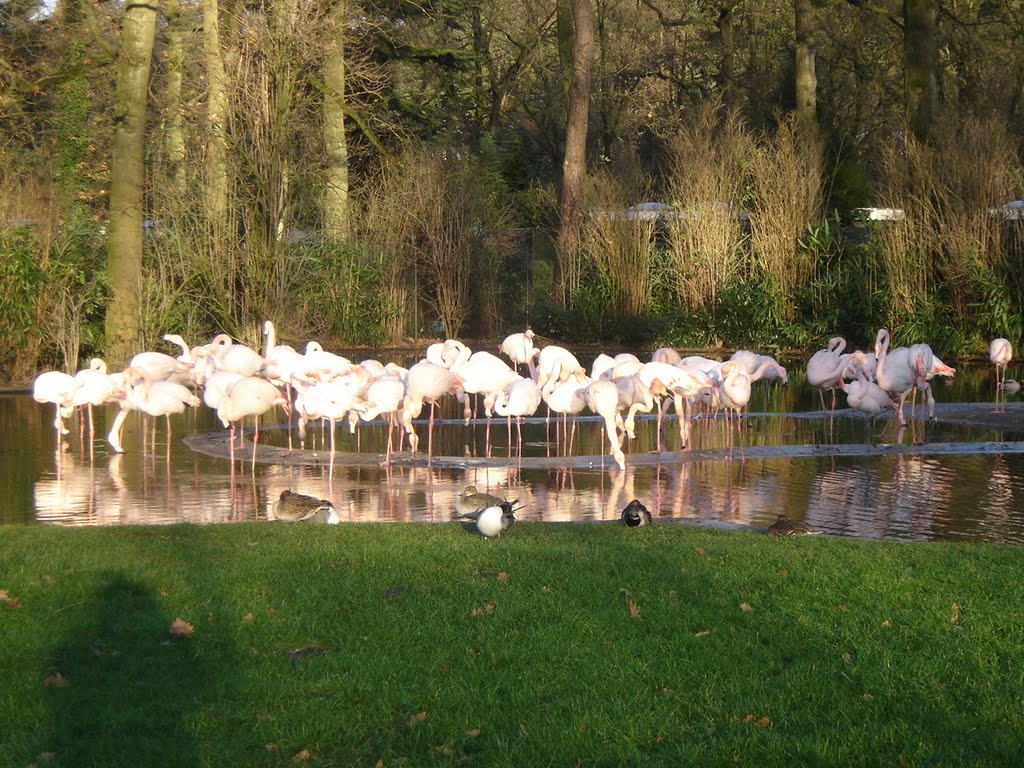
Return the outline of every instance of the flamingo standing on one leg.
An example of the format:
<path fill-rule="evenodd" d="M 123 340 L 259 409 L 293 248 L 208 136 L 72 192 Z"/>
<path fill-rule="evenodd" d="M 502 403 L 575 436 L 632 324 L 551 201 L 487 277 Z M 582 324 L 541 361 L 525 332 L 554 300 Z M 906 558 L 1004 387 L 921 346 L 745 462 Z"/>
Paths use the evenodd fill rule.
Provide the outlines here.
<path fill-rule="evenodd" d="M 1005 413 L 1005 392 L 1002 385 L 1005 380 L 1007 366 L 1012 358 L 1012 346 L 1009 340 L 1002 338 L 996 338 L 990 344 L 989 353 L 990 359 L 996 368 L 996 381 L 995 408 L 994 413 Z"/>

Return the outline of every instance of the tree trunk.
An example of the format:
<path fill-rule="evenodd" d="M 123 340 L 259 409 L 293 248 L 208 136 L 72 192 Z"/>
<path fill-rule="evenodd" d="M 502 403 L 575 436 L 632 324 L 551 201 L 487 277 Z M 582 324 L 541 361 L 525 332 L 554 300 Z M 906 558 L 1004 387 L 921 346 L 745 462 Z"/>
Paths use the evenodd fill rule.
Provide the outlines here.
<path fill-rule="evenodd" d="M 219 0 L 203 0 L 203 33 L 205 63 L 207 79 L 206 174 L 205 204 L 207 215 L 216 233 L 223 233 L 227 218 L 228 183 L 226 125 L 228 107 L 225 68 L 219 33 Z"/>
<path fill-rule="evenodd" d="M 112 149 L 108 251 L 107 252 L 111 294 L 105 319 L 106 353 L 110 364 L 122 364 L 138 348 L 141 334 L 141 265 L 143 241 L 143 193 L 145 185 L 144 151 L 147 99 L 156 28 L 157 8 L 155 4 L 130 3 L 126 6 L 121 35 L 120 61 L 117 74 L 117 92 L 114 118 L 115 126 Z"/>
<path fill-rule="evenodd" d="M 573 15 L 575 11 L 575 0 L 556 0 L 556 31 L 557 47 L 562 78 L 562 93 L 567 112 L 568 111 L 573 72 L 573 46 L 574 42 L 573 23 Z"/>
<path fill-rule="evenodd" d="M 567 300 L 579 279 L 577 259 L 577 224 L 579 201 L 586 169 L 586 153 L 592 69 L 596 35 L 596 19 L 591 0 L 572 0 L 572 12 L 574 29 L 573 68 L 569 97 L 561 193 L 559 212 L 560 219 L 558 245 L 563 301 Z"/>
<path fill-rule="evenodd" d="M 937 79 L 936 75 L 937 61 L 937 0 L 904 0 L 903 6 L 904 24 L 905 104 L 907 125 L 917 139 L 924 142 L 930 141 L 937 110 Z"/>
<path fill-rule="evenodd" d="M 794 0 L 796 49 L 795 54 L 795 76 L 796 116 L 799 123 L 806 125 L 816 124 L 816 92 L 817 88 L 815 32 L 816 28 L 815 9 L 812 0 Z"/>
<path fill-rule="evenodd" d="M 346 0 L 337 0 L 330 9 L 329 24 L 331 45 L 326 57 L 324 67 L 324 126 L 323 131 L 327 164 L 323 202 L 324 234 L 329 240 L 343 241 L 349 238 L 349 169 L 348 150 L 345 131 L 345 98 L 346 76 L 344 39 L 346 11 Z"/>
<path fill-rule="evenodd" d="M 167 25 L 166 72 L 164 142 L 167 165 L 167 186 L 163 196 L 171 202 L 173 209 L 179 209 L 186 197 L 186 183 L 185 168 L 186 148 L 183 123 L 182 86 L 185 48 L 184 43 L 185 30 L 182 26 L 180 0 L 168 0 L 165 13 Z"/>
<path fill-rule="evenodd" d="M 734 104 L 737 95 L 735 85 L 735 35 L 733 7 L 731 0 L 719 6 L 718 26 L 721 46 L 720 55 L 720 85 L 726 104 Z"/>

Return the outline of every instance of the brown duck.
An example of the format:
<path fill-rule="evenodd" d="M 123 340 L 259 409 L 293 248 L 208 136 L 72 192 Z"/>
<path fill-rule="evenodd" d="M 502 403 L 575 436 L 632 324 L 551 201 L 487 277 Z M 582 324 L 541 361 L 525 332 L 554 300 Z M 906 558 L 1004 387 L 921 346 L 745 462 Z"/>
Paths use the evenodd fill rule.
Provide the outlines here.
<path fill-rule="evenodd" d="M 796 536 L 816 534 L 820 534 L 822 531 L 815 530 L 803 521 L 787 518 L 784 514 L 780 514 L 775 522 L 768 526 L 767 533 L 774 536 Z"/>
<path fill-rule="evenodd" d="M 288 522 L 316 522 L 334 524 L 340 523 L 340 519 L 331 501 L 303 494 L 295 493 L 289 490 L 284 490 L 272 506 L 273 517 L 278 520 Z"/>

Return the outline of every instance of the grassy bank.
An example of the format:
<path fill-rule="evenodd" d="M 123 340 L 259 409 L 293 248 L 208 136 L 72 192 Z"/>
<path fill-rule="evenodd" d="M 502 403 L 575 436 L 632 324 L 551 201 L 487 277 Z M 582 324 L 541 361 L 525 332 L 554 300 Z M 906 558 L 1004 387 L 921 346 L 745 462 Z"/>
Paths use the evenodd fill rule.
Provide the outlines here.
<path fill-rule="evenodd" d="M 458 525 L 345 525 L 328 527 L 242 524 L 204 527 L 89 529 L 10 527 L 0 530 L 0 722 L 4 723 L 0 765 L 108 766 L 419 765 L 533 766 L 694 765 L 1020 765 L 1024 759 L 1024 619 L 1020 611 L 1024 564 L 1020 548 L 974 545 L 880 543 L 820 537 L 778 540 L 757 533 L 660 526 L 518 524 L 505 538 L 486 542 Z"/>

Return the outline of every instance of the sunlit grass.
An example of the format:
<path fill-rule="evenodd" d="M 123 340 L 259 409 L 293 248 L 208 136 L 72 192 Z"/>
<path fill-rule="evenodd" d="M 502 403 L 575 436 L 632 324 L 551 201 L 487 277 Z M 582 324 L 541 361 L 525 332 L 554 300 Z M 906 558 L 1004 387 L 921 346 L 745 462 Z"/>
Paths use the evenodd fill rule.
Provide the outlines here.
<path fill-rule="evenodd" d="M 5 528 L 0 546 L 0 719 L 5 725 L 0 765 L 427 765 L 1020 765 L 1023 700 L 1024 625 L 1018 605 L 1024 567 L 1019 547 L 887 543 L 817 537 L 778 540 L 760 534 L 673 526 L 519 524 L 499 540 L 485 541 L 459 524 L 310 526 L 258 525 L 113 529 Z M 171 636 L 176 617 L 195 628 L 190 636 Z"/>

